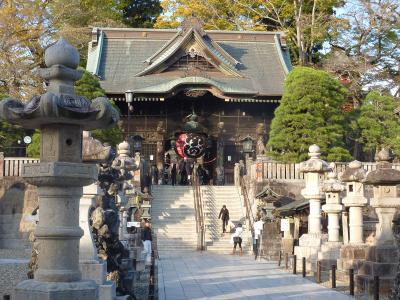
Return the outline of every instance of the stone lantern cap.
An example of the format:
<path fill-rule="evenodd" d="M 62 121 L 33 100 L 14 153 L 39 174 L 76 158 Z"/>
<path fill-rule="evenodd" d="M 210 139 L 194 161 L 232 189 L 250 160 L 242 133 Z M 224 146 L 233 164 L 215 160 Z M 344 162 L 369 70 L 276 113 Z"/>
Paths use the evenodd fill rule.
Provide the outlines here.
<path fill-rule="evenodd" d="M 343 191 L 344 189 L 344 185 L 342 185 L 340 181 L 337 178 L 337 173 L 333 171 L 329 173 L 328 174 L 328 180 L 326 180 L 322 188 L 323 191 L 326 192 L 335 193 L 339 193 Z"/>
<path fill-rule="evenodd" d="M 320 147 L 314 144 L 309 147 L 309 152 L 308 154 L 310 158 L 309 160 L 300 163 L 300 172 L 306 173 L 310 172 L 319 173 L 323 173 L 332 171 L 332 169 L 328 164 L 326 161 L 320 159 Z"/>
<path fill-rule="evenodd" d="M 365 183 L 372 185 L 388 185 L 392 186 L 400 183 L 400 171 L 392 168 L 391 160 L 392 162 L 392 157 L 390 149 L 386 148 L 382 148 L 382 150 L 378 153 L 376 158 L 377 160 L 377 169 L 368 173 L 366 178 Z"/>
<path fill-rule="evenodd" d="M 91 101 L 84 97 L 75 95 L 74 88 L 74 82 L 81 78 L 83 72 L 76 70 L 79 63 L 79 54 L 76 48 L 72 47 L 65 39 L 61 39 L 45 50 L 45 61 L 47 68 L 39 69 L 39 75 L 44 79 L 49 82 L 47 92 L 42 95 L 32 97 L 26 104 L 16 99 L 8 98 L 0 102 L 0 116 L 12 124 L 18 124 L 25 128 L 32 129 L 40 128 L 44 125 L 59 124 L 80 125 L 82 129 L 87 130 L 110 127 L 116 124 L 119 118 L 119 113 L 112 107 L 107 99 L 102 96 Z"/>
<path fill-rule="evenodd" d="M 341 176 L 341 180 L 344 182 L 351 182 L 355 181 L 358 182 L 362 182 L 366 177 L 366 173 L 367 173 L 364 168 L 363 170 L 362 163 L 359 161 L 355 160 L 355 161 L 350 162 L 348 166 L 345 170 Z"/>

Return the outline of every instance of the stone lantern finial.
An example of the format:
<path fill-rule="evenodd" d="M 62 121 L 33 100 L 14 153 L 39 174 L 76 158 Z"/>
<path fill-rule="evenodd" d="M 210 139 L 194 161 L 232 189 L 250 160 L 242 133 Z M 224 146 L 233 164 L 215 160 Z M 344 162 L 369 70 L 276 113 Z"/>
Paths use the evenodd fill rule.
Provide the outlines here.
<path fill-rule="evenodd" d="M 131 152 L 130 150 L 130 146 L 128 142 L 126 141 L 121 142 L 123 143 L 118 144 L 117 148 L 118 150 L 118 154 L 121 155 L 125 156 L 129 156 Z"/>
<path fill-rule="evenodd" d="M 377 153 L 376 158 L 376 162 L 390 162 L 390 164 L 393 160 L 393 156 L 392 152 L 390 148 L 382 147 L 382 149 Z"/>
<path fill-rule="evenodd" d="M 75 69 L 78 67 L 80 59 L 78 50 L 67 42 L 64 38 L 62 38 L 45 50 L 45 55 L 44 57 L 46 66 L 50 68 L 55 65 L 62 65 L 69 68 Z"/>
<path fill-rule="evenodd" d="M 316 158 L 316 159 L 320 158 L 321 153 L 320 152 L 320 147 L 318 145 L 314 144 L 309 147 L 309 152 L 308 154 L 310 158 Z"/>

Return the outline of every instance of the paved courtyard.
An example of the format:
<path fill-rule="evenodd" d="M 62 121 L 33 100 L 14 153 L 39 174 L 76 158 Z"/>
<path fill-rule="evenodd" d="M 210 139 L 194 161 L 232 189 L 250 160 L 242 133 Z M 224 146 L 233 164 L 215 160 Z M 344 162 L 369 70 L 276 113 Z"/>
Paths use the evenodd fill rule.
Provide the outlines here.
<path fill-rule="evenodd" d="M 236 256 L 195 252 L 161 254 L 158 262 L 159 294 L 159 300 L 202 299 L 253 299 L 305 299 L 344 300 L 353 298 L 303 279 L 300 275 L 294 275 L 277 268 L 277 264 L 264 261 L 255 261 L 251 256 Z"/>

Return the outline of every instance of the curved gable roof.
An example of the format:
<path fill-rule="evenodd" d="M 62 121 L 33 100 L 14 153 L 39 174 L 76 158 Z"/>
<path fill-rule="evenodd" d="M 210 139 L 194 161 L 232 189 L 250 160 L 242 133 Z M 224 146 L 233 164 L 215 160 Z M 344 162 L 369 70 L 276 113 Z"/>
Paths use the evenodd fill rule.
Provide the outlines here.
<path fill-rule="evenodd" d="M 283 92 L 283 83 L 286 75 L 291 69 L 288 51 L 282 34 L 278 32 L 244 32 L 222 31 L 204 31 L 193 28 L 178 30 L 110 28 L 95 28 L 93 32 L 93 37 L 89 47 L 89 51 L 87 69 L 100 77 L 100 83 L 108 94 L 122 94 L 127 90 L 139 91 L 150 90 L 156 87 L 170 86 L 180 78 L 191 77 L 201 77 L 210 79 L 224 87 L 225 91 L 233 90 L 245 92 L 250 91 L 259 99 L 267 97 L 280 98 Z M 171 71 L 167 69 L 175 59 L 173 54 L 184 47 L 185 43 L 197 42 L 213 61 L 213 65 L 218 67 L 219 72 L 212 72 L 202 71 L 195 74 L 188 72 Z"/>

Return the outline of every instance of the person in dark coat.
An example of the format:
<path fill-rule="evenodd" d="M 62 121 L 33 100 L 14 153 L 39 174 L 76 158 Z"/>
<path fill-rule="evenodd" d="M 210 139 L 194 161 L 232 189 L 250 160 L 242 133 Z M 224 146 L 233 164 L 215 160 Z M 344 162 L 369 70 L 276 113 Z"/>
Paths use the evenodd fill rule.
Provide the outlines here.
<path fill-rule="evenodd" d="M 180 184 L 183 185 L 187 185 L 188 183 L 188 176 L 191 175 L 190 165 L 186 157 L 184 157 L 179 166 L 179 171 L 181 179 L 180 180 Z"/>
<path fill-rule="evenodd" d="M 171 167 L 171 182 L 172 186 L 176 185 L 177 170 L 177 166 L 176 162 L 172 162 Z"/>
<path fill-rule="evenodd" d="M 222 228 L 224 234 L 226 231 L 226 225 L 228 224 L 229 218 L 229 211 L 226 207 L 226 205 L 223 205 L 222 209 L 220 210 L 219 217 L 222 221 Z"/>

